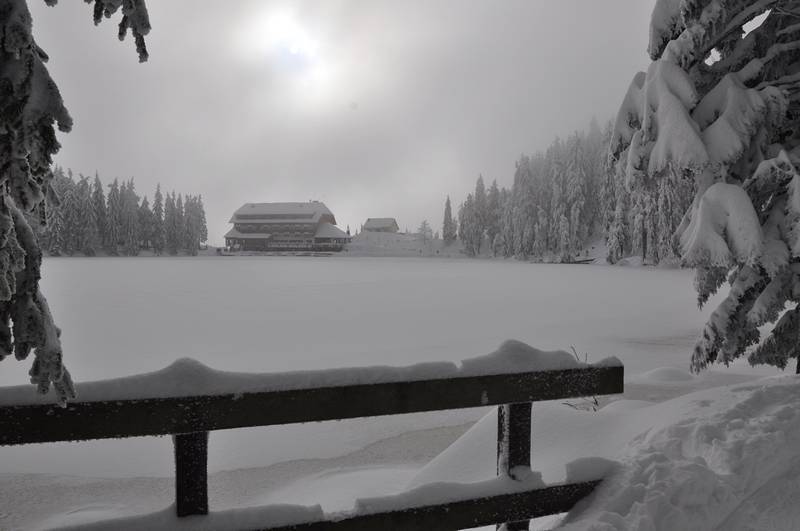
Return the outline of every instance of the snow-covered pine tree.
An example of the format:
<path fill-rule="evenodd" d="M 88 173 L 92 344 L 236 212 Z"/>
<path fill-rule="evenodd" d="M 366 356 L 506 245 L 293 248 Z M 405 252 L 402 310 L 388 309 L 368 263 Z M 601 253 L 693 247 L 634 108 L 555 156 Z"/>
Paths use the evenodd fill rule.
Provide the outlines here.
<path fill-rule="evenodd" d="M 200 224 L 200 215 L 196 196 L 187 195 L 184 207 L 184 232 L 183 249 L 191 256 L 196 256 L 199 251 L 201 229 Z"/>
<path fill-rule="evenodd" d="M 658 217 L 657 206 L 657 200 L 655 196 L 648 194 L 643 197 L 645 202 L 644 213 L 644 228 L 646 241 L 644 257 L 646 263 L 653 264 L 657 264 L 659 260 L 658 251 L 657 217 Z"/>
<path fill-rule="evenodd" d="M 543 257 L 550 249 L 551 243 L 549 239 L 550 229 L 550 218 L 546 211 L 543 207 L 539 213 L 537 222 L 535 222 L 535 247 L 534 254 L 538 257 Z"/>
<path fill-rule="evenodd" d="M 97 230 L 97 223 L 93 206 L 92 195 L 92 187 L 87 176 L 80 176 L 79 180 L 75 188 L 78 212 L 77 219 L 78 220 L 76 248 L 86 256 L 95 256 L 99 242 L 99 238 Z"/>
<path fill-rule="evenodd" d="M 178 230 L 179 226 L 177 218 L 175 199 L 175 193 L 173 190 L 172 194 L 167 194 L 165 202 L 164 211 L 165 243 L 167 252 L 171 255 L 177 255 L 180 241 Z"/>
<path fill-rule="evenodd" d="M 204 206 L 202 199 L 202 195 L 198 195 L 196 198 L 196 206 L 199 219 L 200 238 L 200 242 L 204 243 L 208 241 L 208 231 L 205 211 Z M 348 236 L 349 234 L 349 225 L 348 227 Z"/>
<path fill-rule="evenodd" d="M 92 208 L 94 212 L 94 217 L 96 224 L 96 230 L 98 237 L 98 245 L 102 247 L 107 247 L 108 243 L 107 228 L 107 210 L 105 196 L 99 175 L 96 171 L 92 191 Z"/>
<path fill-rule="evenodd" d="M 63 226 L 64 240 L 62 251 L 67 255 L 71 256 L 80 248 L 79 235 L 81 229 L 80 212 L 80 207 L 76 183 L 75 183 L 72 171 L 68 169 L 67 174 L 67 178 L 64 182 L 65 187 L 60 196 L 60 208 L 63 213 Z"/>
<path fill-rule="evenodd" d="M 58 402 L 62 404 L 74 394 L 71 378 L 63 363 L 60 331 L 56 326 L 46 300 L 39 288 L 41 253 L 37 239 L 23 212 L 35 211 L 44 200 L 57 204 L 51 187 L 52 173 L 52 157 L 60 147 L 55 135 L 55 127 L 64 132 L 71 130 L 72 122 L 56 85 L 45 66 L 47 55 L 33 39 L 31 17 L 25 0 L 0 0 L 0 132 L 0 165 L 5 186 L 0 187 L 0 313 L 0 360 L 12 354 L 18 359 L 25 359 L 33 352 L 35 359 L 29 374 L 32 382 L 43 395 L 53 388 Z M 124 5 L 124 14 L 120 26 L 120 38 L 131 28 L 141 60 L 145 60 L 147 55 L 143 37 L 150 29 L 144 0 L 95 0 L 94 18 L 97 24 L 103 16 L 110 17 Z M 52 5 L 57 0 L 47 0 Z"/>
<path fill-rule="evenodd" d="M 153 247 L 153 243 L 155 226 L 153 213 L 150 207 L 148 197 L 144 196 L 139 207 L 138 212 L 139 238 L 140 239 L 139 244 L 142 249 L 150 249 Z"/>
<path fill-rule="evenodd" d="M 569 252 L 573 255 L 579 251 L 583 244 L 588 232 L 584 213 L 585 203 L 584 189 L 586 178 L 584 171 L 583 149 L 581 136 L 576 132 L 567 139 L 564 164 L 565 177 L 564 187 L 565 195 L 564 199 L 565 213 L 568 217 L 569 225 Z"/>
<path fill-rule="evenodd" d="M 500 196 L 500 190 L 496 180 L 493 181 L 487 194 L 487 204 L 486 211 L 485 228 L 488 239 L 494 253 L 494 244 L 495 238 L 500 230 L 501 211 Z"/>
<path fill-rule="evenodd" d="M 178 250 L 184 247 L 186 224 L 184 202 L 182 194 L 178 194 L 177 198 L 175 201 L 175 215 L 174 219 L 175 225 L 175 231 L 177 239 Z M 173 199 L 174 197 L 174 191 L 173 193 Z"/>
<path fill-rule="evenodd" d="M 729 363 L 751 349 L 748 361 L 785 367 L 790 359 L 800 356 L 798 310 L 794 307 L 800 300 L 800 211 L 800 77 L 800 1 L 761 0 L 658 0 L 651 20 L 649 53 L 653 61 L 647 72 L 636 74 L 617 117 L 612 147 L 615 155 L 627 148 L 627 179 L 637 186 L 649 186 L 673 172 L 695 179 L 696 191 L 692 206 L 677 230 L 684 264 L 696 268 L 695 285 L 701 305 L 726 281 L 732 285 L 728 295 L 711 316 L 693 352 L 691 366 L 696 372 L 715 362 Z M 760 342 L 760 325 L 776 323 L 766 340 Z M 761 23 L 747 32 L 742 27 L 762 14 Z"/>
<path fill-rule="evenodd" d="M 537 225 L 532 216 L 526 216 L 524 220 L 525 225 L 522 227 L 521 246 L 518 253 L 518 259 L 527 259 L 531 257 L 541 258 L 541 254 L 536 252 L 538 251 L 536 245 L 537 241 Z"/>
<path fill-rule="evenodd" d="M 488 214 L 488 199 L 484 182 L 482 175 L 479 175 L 476 184 L 474 198 L 474 221 L 475 225 L 474 229 L 476 233 L 481 233 L 477 244 L 477 250 L 475 254 L 479 254 L 484 234 L 486 229 Z"/>
<path fill-rule="evenodd" d="M 617 184 L 618 181 L 617 176 L 619 165 L 608 157 L 604 166 L 604 172 L 602 180 L 600 207 L 600 223 L 604 235 L 608 236 L 611 231 L 613 221 L 616 215 L 617 207 L 617 199 L 621 191 Z M 608 144 L 606 142 L 603 146 L 607 148 Z"/>
<path fill-rule="evenodd" d="M 572 261 L 572 258 L 570 250 L 570 229 L 569 222 L 565 214 L 562 214 L 559 221 L 559 244 L 558 255 L 559 261 L 563 263 Z"/>
<path fill-rule="evenodd" d="M 417 231 L 419 237 L 423 243 L 427 243 L 433 239 L 433 232 L 431 227 L 428 221 L 424 219 L 421 223 Z"/>
<path fill-rule="evenodd" d="M 107 253 L 114 255 L 118 254 L 119 247 L 123 241 L 123 201 L 119 181 L 115 178 L 113 182 L 109 186 L 109 190 L 107 198 Z"/>
<path fill-rule="evenodd" d="M 510 190 L 503 188 L 501 191 L 501 209 L 502 209 L 500 234 L 502 243 L 502 247 L 501 252 L 504 257 L 509 257 L 514 255 L 514 235 L 513 220 L 516 207 L 514 203 L 512 194 Z"/>
<path fill-rule="evenodd" d="M 165 245 L 165 225 L 164 202 L 162 193 L 160 188 L 160 184 L 158 184 L 155 192 L 152 212 L 153 216 L 153 224 L 151 236 L 151 242 L 154 253 L 158 256 L 163 253 Z"/>
<path fill-rule="evenodd" d="M 506 256 L 515 256 L 521 259 L 541 259 L 548 255 L 559 256 L 561 216 L 566 216 L 570 225 L 570 252 L 578 252 L 591 234 L 601 231 L 605 226 L 599 191 L 605 187 L 604 193 L 616 195 L 617 186 L 601 186 L 608 172 L 607 147 L 611 137 L 610 125 L 603 134 L 594 123 L 588 134 L 574 133 L 566 143 L 556 138 L 546 151 L 530 156 L 522 155 L 516 163 L 513 184 L 510 191 L 493 184 L 487 195 L 487 211 L 483 226 L 487 236 L 501 234 L 499 251 Z M 472 200 L 481 195 L 482 177 Z M 613 208 L 606 216 L 609 227 L 614 214 Z M 490 238 L 492 245 L 496 238 Z"/>
<path fill-rule="evenodd" d="M 492 256 L 495 257 L 499 256 L 503 254 L 503 250 L 505 245 L 503 241 L 503 237 L 502 233 L 498 232 L 495 236 L 492 242 L 491 246 Z"/>
<path fill-rule="evenodd" d="M 646 251 L 646 236 L 645 209 L 642 200 L 642 194 L 634 194 L 631 196 L 632 202 L 632 207 L 629 215 L 630 223 L 629 221 L 631 244 L 631 252 L 636 255 L 640 256 L 644 262 Z"/>
<path fill-rule="evenodd" d="M 461 206 L 459 210 L 459 236 L 462 242 L 465 251 L 468 256 L 477 256 L 480 252 L 481 243 L 483 236 L 483 231 L 479 221 L 475 201 L 472 194 L 468 194 L 466 201 Z"/>
<path fill-rule="evenodd" d="M 135 189 L 133 178 L 126 183 L 123 183 L 120 191 L 122 204 L 121 217 L 121 228 L 122 244 L 125 256 L 137 256 L 140 251 L 139 212 L 139 201 Z"/>
<path fill-rule="evenodd" d="M 614 264 L 623 258 L 628 247 L 626 225 L 626 219 L 623 202 L 618 202 L 614 214 L 611 224 L 607 232 L 606 244 L 607 246 L 607 262 Z"/>
<path fill-rule="evenodd" d="M 456 223 L 453 218 L 452 213 L 450 197 L 447 196 L 444 209 L 443 227 L 442 232 L 443 239 L 446 245 L 451 244 L 456 238 Z"/>
<path fill-rule="evenodd" d="M 581 157 L 580 163 L 584 177 L 582 184 L 584 200 L 582 230 L 585 230 L 584 240 L 598 229 L 602 230 L 604 224 L 603 197 L 603 189 L 607 174 L 607 140 L 596 119 L 592 117 L 587 133 L 581 133 L 582 142 Z M 609 140 L 612 125 L 610 123 L 607 128 Z"/>

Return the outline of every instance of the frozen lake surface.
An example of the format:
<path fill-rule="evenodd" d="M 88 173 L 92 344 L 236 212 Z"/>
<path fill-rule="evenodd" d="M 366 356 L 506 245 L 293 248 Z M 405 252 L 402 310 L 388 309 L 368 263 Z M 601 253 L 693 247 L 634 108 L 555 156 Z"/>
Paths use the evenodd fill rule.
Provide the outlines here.
<path fill-rule="evenodd" d="M 406 365 L 425 361 L 456 360 L 492 352 L 505 339 L 516 338 L 541 349 L 576 349 L 594 361 L 614 354 L 625 363 L 629 389 L 640 390 L 642 398 L 659 399 L 682 391 L 647 386 L 649 370 L 664 367 L 688 368 L 690 349 L 710 309 L 697 310 L 690 271 L 593 266 L 528 264 L 513 261 L 329 257 L 203 257 L 195 258 L 47 258 L 44 268 L 44 288 L 62 333 L 67 364 L 78 382 L 158 370 L 180 357 L 193 357 L 212 367 L 236 371 L 280 371 L 368 365 Z M 486 412 L 481 409 L 212 433 L 208 464 L 212 472 L 240 469 L 254 480 L 249 496 L 236 495 L 234 482 L 211 481 L 211 499 L 226 500 L 225 506 L 249 505 L 261 485 L 260 500 L 286 499 L 292 492 L 272 492 L 263 472 L 283 462 L 317 459 L 314 468 L 288 467 L 284 477 L 297 491 L 310 489 L 305 473 L 325 479 L 325 470 L 380 465 L 395 470 L 418 466 L 441 450 Z M 89 477 L 171 477 L 172 449 L 168 438 L 133 439 L 0 448 L 0 483 L 21 484 L 16 474 L 42 473 Z M 0 385 L 24 384 L 30 362 L 3 361 Z M 365 483 L 396 490 L 381 471 L 369 469 Z M 28 482 L 69 489 L 69 481 L 26 477 Z M 391 441 L 392 453 L 375 456 L 375 443 Z M 109 500 L 99 509 L 87 501 L 85 510 L 101 511 L 117 502 Z M 64 509 L 81 504 L 65 500 Z M 695 384 L 677 381 L 688 390 Z M 159 488 L 169 492 L 169 480 Z"/>
<path fill-rule="evenodd" d="M 504 339 L 516 338 L 544 350 L 576 348 L 580 353 L 588 352 L 592 361 L 614 354 L 623 360 L 630 375 L 661 366 L 688 367 L 688 352 L 708 311 L 697 311 L 689 271 L 592 266 L 527 264 L 511 261 L 368 258 L 202 257 L 198 258 L 53 258 L 45 260 L 43 286 L 63 335 L 65 357 L 75 380 L 86 381 L 161 369 L 179 357 L 192 357 L 214 368 L 236 371 L 279 371 L 380 364 L 404 365 L 431 360 L 458 360 L 493 351 Z M 0 386 L 24 383 L 29 364 L 6 360 L 0 372 Z"/>

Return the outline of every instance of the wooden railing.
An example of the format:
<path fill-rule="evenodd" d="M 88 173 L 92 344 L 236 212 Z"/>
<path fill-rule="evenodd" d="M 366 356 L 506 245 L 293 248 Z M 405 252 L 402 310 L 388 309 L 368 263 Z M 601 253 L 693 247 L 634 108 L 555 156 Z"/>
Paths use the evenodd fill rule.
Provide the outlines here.
<path fill-rule="evenodd" d="M 81 402 L 71 403 L 65 408 L 49 405 L 24 405 L 0 407 L 0 445 L 7 445 L 142 436 L 173 435 L 176 473 L 176 509 L 178 517 L 208 514 L 207 471 L 208 432 L 213 430 L 309 422 L 498 405 L 497 473 L 519 480 L 520 472 L 530 468 L 532 402 L 623 393 L 623 366 L 594 367 L 574 369 L 313 388 L 290 390 L 167 398 Z M 264 522 L 264 528 L 274 531 L 305 530 L 309 531 L 386 529 L 421 530 L 453 530 L 503 523 L 509 531 L 527 529 L 529 519 L 568 511 L 581 499 L 590 494 L 599 482 L 600 478 L 594 481 L 556 485 L 524 491 L 432 505 L 409 507 L 369 514 L 338 514 L 335 519 L 270 528 L 270 522 Z"/>

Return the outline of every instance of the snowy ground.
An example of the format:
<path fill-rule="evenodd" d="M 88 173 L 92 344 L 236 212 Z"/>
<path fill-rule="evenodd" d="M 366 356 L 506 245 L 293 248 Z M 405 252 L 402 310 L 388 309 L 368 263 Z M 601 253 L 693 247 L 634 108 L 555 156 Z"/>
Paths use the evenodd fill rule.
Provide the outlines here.
<path fill-rule="evenodd" d="M 594 360 L 614 354 L 626 364 L 628 398 L 662 401 L 710 385 L 737 382 L 773 372 L 740 367 L 692 379 L 683 369 L 688 365 L 688 351 L 707 313 L 695 310 L 690 273 L 684 271 L 573 265 L 534 265 L 509 261 L 375 258 L 207 257 L 164 259 L 133 258 L 46 259 L 44 286 L 63 334 L 68 363 L 76 379 L 84 381 L 156 370 L 181 357 L 193 357 L 215 368 L 243 371 L 279 371 L 379 364 L 402 365 L 435 360 L 457 360 L 493 351 L 504 339 L 517 338 L 544 350 L 574 347 Z M 403 488 L 416 471 L 487 413 L 483 409 L 273 428 L 240 430 L 212 433 L 210 455 L 212 507 L 225 509 L 273 502 L 322 503 L 324 509 L 345 509 L 357 496 L 393 493 Z M 45 528 L 161 509 L 171 497 L 171 442 L 164 437 L 0 449 L 0 529 Z M 0 385 L 24 383 L 28 364 L 5 360 Z M 349 489 L 327 489 L 339 477 Z M 39 503 L 46 491 L 47 505 Z"/>

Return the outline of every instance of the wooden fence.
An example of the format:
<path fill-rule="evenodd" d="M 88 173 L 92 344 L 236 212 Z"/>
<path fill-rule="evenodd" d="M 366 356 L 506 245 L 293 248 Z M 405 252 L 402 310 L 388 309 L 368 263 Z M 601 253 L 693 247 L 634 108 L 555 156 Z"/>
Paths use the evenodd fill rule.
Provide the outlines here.
<path fill-rule="evenodd" d="M 142 436 L 173 435 L 176 473 L 176 509 L 178 517 L 208 514 L 207 471 L 208 432 L 213 430 L 298 423 L 498 405 L 497 473 L 513 478 L 522 469 L 530 467 L 532 402 L 623 393 L 623 366 L 609 366 L 560 370 L 312 388 L 292 390 L 182 397 L 69 403 L 66 408 L 48 405 L 25 405 L 0 407 L 0 445 L 8 445 Z M 568 511 L 599 484 L 599 480 L 557 485 L 521 492 L 366 514 L 337 515 L 335 520 L 310 522 L 286 527 L 271 527 L 264 521 L 264 528 L 273 531 L 305 530 L 309 531 L 394 529 L 413 530 L 453 530 L 503 523 L 509 531 L 528 529 L 528 519 Z"/>

